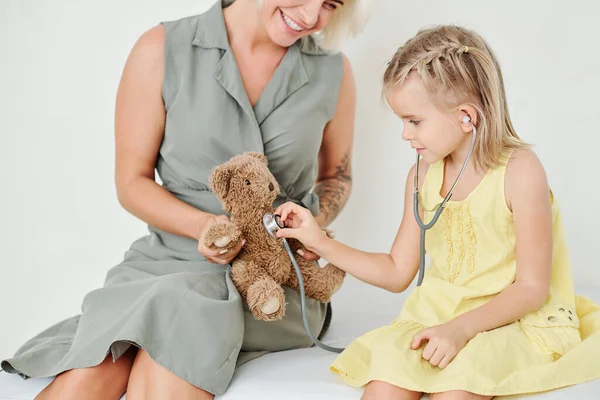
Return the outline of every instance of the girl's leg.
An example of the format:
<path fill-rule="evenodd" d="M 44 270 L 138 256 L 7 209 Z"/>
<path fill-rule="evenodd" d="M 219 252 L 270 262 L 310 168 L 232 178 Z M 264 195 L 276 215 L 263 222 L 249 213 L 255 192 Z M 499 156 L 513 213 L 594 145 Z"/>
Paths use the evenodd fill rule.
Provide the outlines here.
<path fill-rule="evenodd" d="M 138 348 L 131 348 L 114 363 L 112 361 L 112 356 L 110 355 L 99 365 L 91 368 L 73 369 L 60 374 L 39 394 L 34 399 L 39 400 L 59 399 L 63 400 L 80 399 L 99 400 L 103 399 L 112 400 L 118 400 L 125 392 L 136 352 Z"/>
<path fill-rule="evenodd" d="M 153 361 L 147 353 L 140 349 L 134 363 L 127 388 L 127 400 L 136 400 L 141 399 L 145 400 L 160 399 L 199 400 L 211 400 L 215 397 L 209 393 L 190 384 Z"/>
<path fill-rule="evenodd" d="M 450 391 L 448 392 L 432 394 L 431 396 L 431 400 L 491 400 L 494 396 L 483 396 L 464 391 Z"/>
<path fill-rule="evenodd" d="M 366 386 L 361 400 L 417 400 L 421 398 L 421 393 L 407 390 L 382 381 L 371 381 Z"/>

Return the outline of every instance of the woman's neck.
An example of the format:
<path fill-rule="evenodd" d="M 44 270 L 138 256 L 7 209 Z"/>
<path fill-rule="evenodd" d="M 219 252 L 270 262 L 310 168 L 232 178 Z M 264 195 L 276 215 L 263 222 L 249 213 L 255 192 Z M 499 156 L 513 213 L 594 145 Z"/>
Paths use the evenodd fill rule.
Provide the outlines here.
<path fill-rule="evenodd" d="M 259 49 L 278 48 L 279 46 L 272 42 L 261 20 L 260 13 L 256 0 L 236 0 L 233 4 L 225 8 L 223 12 L 230 45 L 233 48 L 252 53 Z"/>

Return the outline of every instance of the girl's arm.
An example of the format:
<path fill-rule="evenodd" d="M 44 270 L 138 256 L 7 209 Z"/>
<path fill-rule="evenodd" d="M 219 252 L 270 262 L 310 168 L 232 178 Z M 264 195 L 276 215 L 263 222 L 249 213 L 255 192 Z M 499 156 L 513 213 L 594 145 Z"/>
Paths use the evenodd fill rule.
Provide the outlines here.
<path fill-rule="evenodd" d="M 152 226 L 170 233 L 198 240 L 210 225 L 216 222 L 226 222 L 227 216 L 216 216 L 199 210 L 181 201 L 155 181 L 154 173 L 156 160 L 163 137 L 166 115 L 161 93 L 163 73 L 164 27 L 160 25 L 143 34 L 134 46 L 126 62 L 117 93 L 115 116 L 115 141 L 116 145 L 115 166 L 115 181 L 119 202 L 130 213 Z M 200 239 L 199 250 L 210 261 L 223 263 L 227 261 L 224 257 L 220 257 L 217 252 L 205 249 Z M 227 256 L 234 255 L 238 250 L 230 252 Z"/>
<path fill-rule="evenodd" d="M 343 60 L 343 74 L 335 114 L 324 130 L 322 143 L 318 156 L 319 171 L 314 191 L 319 197 L 320 212 L 315 218 L 320 226 L 328 226 L 339 214 L 348 200 L 352 186 L 351 159 L 354 131 L 355 109 L 355 85 L 352 70 L 348 60 L 344 55 Z"/>
<path fill-rule="evenodd" d="M 365 282 L 382 288 L 392 292 L 402 292 L 410 285 L 418 270 L 419 264 L 419 228 L 413 215 L 412 202 L 414 171 L 414 166 L 410 171 L 407 178 L 404 208 L 404 215 L 392 247 L 390 254 L 364 252 L 350 247 L 326 236 L 312 217 L 309 211 L 293 203 L 287 203 L 279 207 L 277 212 L 291 229 L 281 229 L 278 233 L 278 237 L 288 237 L 297 239 L 302 242 L 307 249 L 314 252 L 334 265 Z M 427 165 L 421 164 L 420 171 L 424 175 L 427 169 Z"/>
<path fill-rule="evenodd" d="M 506 169 L 505 184 L 505 194 L 508 207 L 512 210 L 515 225 L 517 270 L 515 282 L 486 304 L 454 319 L 458 326 L 464 326 L 469 330 L 468 336 L 473 337 L 479 333 L 491 330 L 511 323 L 542 306 L 547 298 L 550 286 L 553 245 L 552 240 L 552 214 L 549 187 L 544 169 L 534 152 L 527 150 L 520 150 L 515 152 Z"/>

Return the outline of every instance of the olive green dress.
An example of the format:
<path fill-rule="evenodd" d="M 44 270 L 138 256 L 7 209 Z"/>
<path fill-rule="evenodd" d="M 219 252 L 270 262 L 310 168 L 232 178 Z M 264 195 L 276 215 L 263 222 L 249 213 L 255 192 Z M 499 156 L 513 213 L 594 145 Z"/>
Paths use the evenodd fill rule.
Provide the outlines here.
<path fill-rule="evenodd" d="M 298 292 L 286 288 L 287 310 L 285 319 L 274 322 L 256 321 L 242 301 L 230 278 L 230 268 L 207 262 L 197 250 L 197 241 L 167 233 L 150 226 L 148 235 L 134 242 L 125 254 L 123 262 L 108 271 L 104 286 L 87 294 L 82 301 L 81 314 L 58 323 L 26 342 L 13 357 L 2 361 L 3 371 L 20 374 L 24 378 L 53 376 L 66 370 L 98 365 L 109 355 L 116 360 L 132 345 L 143 349 L 158 363 L 193 385 L 218 395 L 226 391 L 236 366 L 267 352 L 310 346 L 301 318 Z M 181 200 L 206 212 L 224 214 L 219 202 L 209 188 L 208 179 L 212 168 L 247 150 L 263 152 L 268 158 L 271 171 L 279 182 L 282 192 L 276 203 L 294 201 L 318 213 L 318 198 L 311 190 L 317 178 L 317 158 L 325 126 L 332 118 L 336 108 L 343 70 L 342 55 L 322 52 L 310 37 L 297 42 L 290 47 L 254 107 L 249 102 L 228 38 L 222 9 L 233 2 L 224 0 L 218 2 L 202 14 L 165 23 L 165 68 L 162 94 L 167 114 L 164 136 L 156 166 L 163 186 Z M 309 322 L 314 333 L 324 332 L 330 316 L 328 305 L 307 298 Z"/>

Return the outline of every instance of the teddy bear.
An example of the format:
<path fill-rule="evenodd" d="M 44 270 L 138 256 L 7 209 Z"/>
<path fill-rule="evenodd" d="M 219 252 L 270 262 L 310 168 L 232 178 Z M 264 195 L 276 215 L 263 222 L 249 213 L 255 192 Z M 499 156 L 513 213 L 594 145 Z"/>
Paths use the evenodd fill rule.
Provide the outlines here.
<path fill-rule="evenodd" d="M 263 224 L 263 216 L 267 213 L 274 214 L 273 202 L 280 192 L 278 183 L 268 168 L 268 160 L 264 154 L 256 152 L 247 152 L 233 157 L 228 161 L 214 168 L 209 179 L 210 188 L 221 203 L 223 210 L 228 213 L 230 222 L 216 224 L 210 227 L 205 236 L 204 243 L 207 248 L 224 252 L 234 248 L 244 239 L 245 243 L 231 264 L 231 274 L 233 282 L 256 320 L 271 321 L 279 320 L 284 317 L 286 304 L 282 285 L 298 290 L 298 277 L 280 238 L 270 236 Z M 322 268 L 316 261 L 309 261 L 295 254 L 302 244 L 293 239 L 287 239 L 302 273 L 306 296 L 324 303 L 329 302 L 331 297 L 341 286 L 345 277 L 344 271 L 329 263 Z M 324 233 L 332 238 L 330 230 L 324 229 Z"/>

